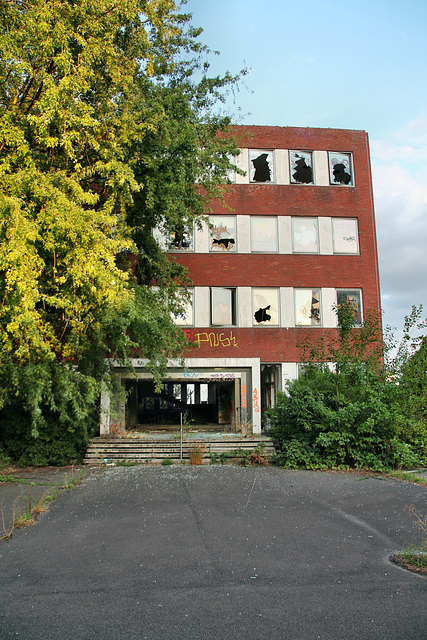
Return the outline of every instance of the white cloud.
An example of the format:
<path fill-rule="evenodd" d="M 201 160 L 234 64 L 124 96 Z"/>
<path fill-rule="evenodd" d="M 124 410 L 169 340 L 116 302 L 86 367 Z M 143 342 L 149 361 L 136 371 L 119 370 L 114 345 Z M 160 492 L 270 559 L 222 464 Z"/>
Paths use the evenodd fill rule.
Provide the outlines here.
<path fill-rule="evenodd" d="M 413 162 L 419 164 L 427 162 L 427 118 L 421 116 L 412 120 L 401 128 L 401 130 L 393 134 L 390 139 L 384 140 L 374 140 L 371 145 L 372 156 L 380 161 L 390 162 L 399 161 Z"/>
<path fill-rule="evenodd" d="M 401 326 L 405 315 L 409 313 L 412 305 L 422 303 L 427 313 L 427 185 L 424 177 L 427 172 L 427 161 L 420 161 L 416 173 L 409 167 L 402 154 L 398 155 L 407 144 L 394 147 L 395 153 L 390 155 L 388 164 L 384 162 L 383 156 L 378 157 L 374 151 L 372 164 L 381 283 L 382 302 L 385 313 L 385 323 L 394 326 Z M 408 125 L 404 130 L 412 131 L 416 130 Z M 378 149 L 378 145 L 374 144 L 374 150 Z"/>

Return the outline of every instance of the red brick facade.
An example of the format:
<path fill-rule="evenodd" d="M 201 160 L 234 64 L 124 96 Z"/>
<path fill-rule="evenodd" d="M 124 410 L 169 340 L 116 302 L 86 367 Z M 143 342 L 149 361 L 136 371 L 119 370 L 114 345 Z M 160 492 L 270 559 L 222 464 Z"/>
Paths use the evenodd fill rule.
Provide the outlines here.
<path fill-rule="evenodd" d="M 175 257 L 187 267 L 195 286 L 222 287 L 276 287 L 361 289 L 364 309 L 380 310 L 379 278 L 368 137 L 364 131 L 252 126 L 236 128 L 240 146 L 257 149 L 291 149 L 331 151 L 340 151 L 352 154 L 355 186 L 350 187 L 297 184 L 232 184 L 225 200 L 226 208 L 219 202 L 212 203 L 212 215 L 231 214 L 235 215 L 343 217 L 357 218 L 359 234 L 359 255 L 251 254 L 225 253 L 190 253 Z M 320 327 L 294 328 L 273 328 L 265 327 L 221 329 L 207 326 L 187 330 L 190 340 L 200 342 L 196 357 L 258 357 L 265 363 L 298 361 L 299 355 L 295 345 L 300 332 L 324 331 Z M 218 334 L 209 342 L 204 334 Z M 234 340 L 228 340 L 231 331 Z M 217 346 L 210 346 L 216 340 Z"/>

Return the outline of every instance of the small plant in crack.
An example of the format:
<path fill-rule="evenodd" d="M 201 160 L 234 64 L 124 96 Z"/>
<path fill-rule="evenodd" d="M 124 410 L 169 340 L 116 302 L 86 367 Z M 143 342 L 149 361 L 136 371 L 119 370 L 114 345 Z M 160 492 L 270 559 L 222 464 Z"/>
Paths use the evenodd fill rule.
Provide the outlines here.
<path fill-rule="evenodd" d="M 405 508 L 415 519 L 417 524 L 423 533 L 423 538 L 419 544 L 408 544 L 401 552 L 396 554 L 391 558 L 393 562 L 410 570 L 427 575 L 427 516 L 416 510 L 414 506 L 410 505 Z"/>

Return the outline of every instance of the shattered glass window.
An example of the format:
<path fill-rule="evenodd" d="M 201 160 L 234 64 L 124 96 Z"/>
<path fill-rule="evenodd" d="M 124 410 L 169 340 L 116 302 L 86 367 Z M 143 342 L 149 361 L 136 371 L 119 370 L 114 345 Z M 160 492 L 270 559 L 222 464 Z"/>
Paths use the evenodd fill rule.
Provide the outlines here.
<path fill-rule="evenodd" d="M 259 252 L 272 253 L 277 252 L 277 218 L 273 216 L 269 217 L 261 216 L 251 216 L 251 247 L 253 252 Z"/>
<path fill-rule="evenodd" d="M 352 309 L 354 313 L 354 324 L 359 326 L 362 322 L 361 290 L 337 290 L 337 304 L 338 308 L 343 304 L 348 304 Z"/>
<path fill-rule="evenodd" d="M 349 153 L 329 152 L 329 161 L 330 183 L 334 185 L 354 186 L 352 162 L 352 155 Z"/>
<path fill-rule="evenodd" d="M 318 218 L 298 217 L 299 218 L 294 217 L 292 220 L 292 230 L 293 252 L 298 253 L 318 253 L 319 249 L 318 234 Z"/>
<path fill-rule="evenodd" d="M 193 228 L 182 226 L 177 226 L 169 235 L 166 239 L 166 250 L 170 252 L 191 252 L 194 250 L 193 239 Z"/>
<path fill-rule="evenodd" d="M 262 183 L 275 181 L 274 180 L 273 152 L 265 150 L 249 150 L 249 168 L 250 182 L 260 182 Z"/>
<path fill-rule="evenodd" d="M 320 293 L 320 289 L 295 289 L 295 304 L 296 326 L 304 326 L 321 325 Z"/>
<path fill-rule="evenodd" d="M 358 232 L 357 219 L 341 218 L 332 218 L 333 246 L 334 253 L 345 254 L 359 254 Z"/>
<path fill-rule="evenodd" d="M 279 294 L 278 289 L 261 288 L 253 289 L 253 312 L 254 310 L 253 321 L 253 325 L 278 326 L 279 324 Z"/>
<path fill-rule="evenodd" d="M 228 325 L 234 326 L 236 323 L 236 290 L 231 288 L 211 288 L 211 324 L 219 326 Z"/>
<path fill-rule="evenodd" d="M 300 184 L 314 184 L 313 175 L 313 171 L 312 152 L 290 151 L 290 179 L 291 183 Z"/>
<path fill-rule="evenodd" d="M 236 252 L 236 239 L 235 235 L 236 225 L 236 218 L 233 216 L 226 216 L 222 217 L 216 216 L 213 216 L 208 219 L 212 226 L 210 230 L 210 251 L 219 252 Z"/>

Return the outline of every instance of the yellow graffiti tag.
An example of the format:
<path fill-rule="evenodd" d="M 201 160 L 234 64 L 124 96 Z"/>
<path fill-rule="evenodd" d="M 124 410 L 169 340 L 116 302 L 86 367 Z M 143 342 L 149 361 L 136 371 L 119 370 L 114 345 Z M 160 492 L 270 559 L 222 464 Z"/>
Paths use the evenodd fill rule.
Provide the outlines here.
<path fill-rule="evenodd" d="M 226 347 L 231 347 L 229 346 L 238 347 L 237 343 L 232 331 L 231 331 L 228 336 L 224 333 L 207 332 L 195 333 L 195 341 L 200 344 L 205 342 L 209 343 L 211 348 Z"/>

